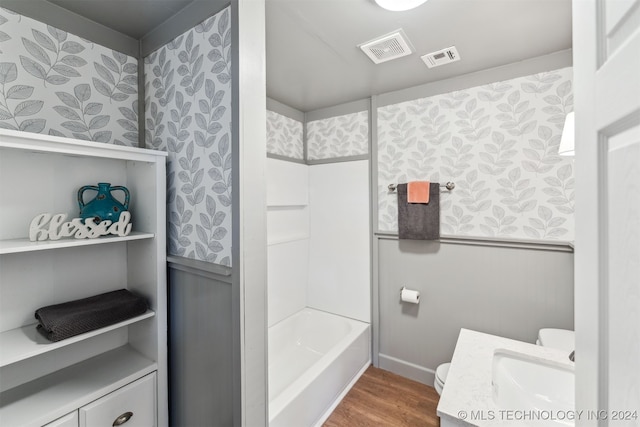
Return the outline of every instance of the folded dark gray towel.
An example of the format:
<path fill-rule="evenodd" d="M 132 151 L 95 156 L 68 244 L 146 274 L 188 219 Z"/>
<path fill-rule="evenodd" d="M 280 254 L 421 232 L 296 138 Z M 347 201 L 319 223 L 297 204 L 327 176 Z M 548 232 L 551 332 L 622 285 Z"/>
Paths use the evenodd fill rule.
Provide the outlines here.
<path fill-rule="evenodd" d="M 413 203 L 407 203 L 407 184 L 397 184 L 398 222 L 399 239 L 426 240 L 438 240 L 440 237 L 440 209 L 439 202 L 440 190 L 439 183 L 430 183 L 429 192 L 429 204 Z"/>
<path fill-rule="evenodd" d="M 39 323 L 37 327 L 38 331 L 48 339 L 54 342 L 114 324 L 145 313 L 148 307 L 146 300 L 125 289 L 122 289 L 60 304 L 43 307 L 36 310 L 35 316 Z"/>

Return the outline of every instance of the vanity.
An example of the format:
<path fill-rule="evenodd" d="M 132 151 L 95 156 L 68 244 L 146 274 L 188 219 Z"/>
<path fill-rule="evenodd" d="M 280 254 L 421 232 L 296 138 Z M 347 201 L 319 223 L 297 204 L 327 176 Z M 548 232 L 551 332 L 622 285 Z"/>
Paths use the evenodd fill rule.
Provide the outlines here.
<path fill-rule="evenodd" d="M 461 329 L 457 342 L 446 382 L 437 409 L 441 427 L 476 426 L 517 426 L 550 427 L 573 426 L 578 415 L 575 411 L 574 396 L 574 363 L 570 361 L 566 351 L 541 346 L 465 329 Z"/>

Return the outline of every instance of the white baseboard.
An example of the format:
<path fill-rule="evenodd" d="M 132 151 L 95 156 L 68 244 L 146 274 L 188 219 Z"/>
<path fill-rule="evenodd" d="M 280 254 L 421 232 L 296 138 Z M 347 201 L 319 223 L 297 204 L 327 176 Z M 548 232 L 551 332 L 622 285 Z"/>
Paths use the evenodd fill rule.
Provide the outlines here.
<path fill-rule="evenodd" d="M 415 364 L 380 353 L 378 356 L 379 363 L 379 367 L 399 375 L 424 384 L 433 387 L 435 378 L 435 371 Z"/>

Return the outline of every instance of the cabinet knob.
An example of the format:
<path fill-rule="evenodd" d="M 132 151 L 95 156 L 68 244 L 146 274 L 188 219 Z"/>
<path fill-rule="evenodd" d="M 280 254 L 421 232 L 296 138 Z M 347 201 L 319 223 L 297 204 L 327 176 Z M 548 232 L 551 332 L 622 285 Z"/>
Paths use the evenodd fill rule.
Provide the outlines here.
<path fill-rule="evenodd" d="M 112 425 L 114 427 L 122 425 L 126 423 L 133 416 L 133 412 L 126 412 L 116 418 Z"/>

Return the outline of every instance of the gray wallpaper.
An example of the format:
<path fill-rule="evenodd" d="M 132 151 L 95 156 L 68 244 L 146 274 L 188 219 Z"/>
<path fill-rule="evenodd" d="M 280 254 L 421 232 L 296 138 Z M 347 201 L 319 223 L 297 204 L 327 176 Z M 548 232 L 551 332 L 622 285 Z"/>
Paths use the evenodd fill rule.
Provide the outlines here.
<path fill-rule="evenodd" d="M 112 50 L 0 7 L 0 128 L 54 135 L 121 145 L 138 146 L 137 103 L 137 59 Z"/>
<path fill-rule="evenodd" d="M 300 160 L 304 159 L 303 134 L 303 123 L 267 109 L 266 115 L 267 143 L 267 153 L 274 154 Z"/>
<path fill-rule="evenodd" d="M 349 114 L 313 121 L 307 123 L 307 160 L 313 160 L 326 159 L 368 154 L 368 111 L 362 111 L 355 113 Z"/>
<path fill-rule="evenodd" d="M 441 199 L 441 232 L 448 235 L 570 241 L 574 239 L 574 194 L 573 159 L 557 155 L 565 115 L 573 109 L 572 68 L 558 70 L 378 108 L 378 226 L 380 231 L 397 232 L 397 202 L 395 193 L 388 193 L 387 184 L 413 180 L 454 181 L 457 187 L 450 193 L 443 192 Z"/>
<path fill-rule="evenodd" d="M 231 49 L 230 10 L 227 8 L 180 36 L 144 59 L 146 100 L 145 105 L 146 128 L 145 139 L 147 148 L 168 151 L 168 254 L 225 265 L 231 264 L 231 166 Z"/>

